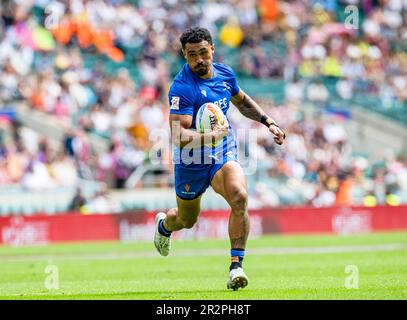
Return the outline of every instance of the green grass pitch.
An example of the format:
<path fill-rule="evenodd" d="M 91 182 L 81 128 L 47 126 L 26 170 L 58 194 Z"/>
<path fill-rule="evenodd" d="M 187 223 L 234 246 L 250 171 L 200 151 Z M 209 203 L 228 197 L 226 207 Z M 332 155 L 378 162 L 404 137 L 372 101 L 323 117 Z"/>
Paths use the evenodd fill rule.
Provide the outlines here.
<path fill-rule="evenodd" d="M 377 233 L 365 235 L 339 236 L 331 235 L 265 236 L 258 239 L 249 239 L 244 266 L 249 279 L 249 287 L 234 292 L 226 289 L 229 261 L 229 240 L 193 241 L 173 241 L 172 250 L 169 257 L 160 257 L 151 243 L 82 243 L 29 247 L 0 247 L 0 299 L 193 299 L 391 299 L 407 299 L 407 232 Z M 47 283 L 58 276 L 58 289 L 46 288 Z M 358 288 L 346 288 L 346 283 L 358 284 Z M 47 265 L 54 265 L 54 269 L 47 269 Z"/>

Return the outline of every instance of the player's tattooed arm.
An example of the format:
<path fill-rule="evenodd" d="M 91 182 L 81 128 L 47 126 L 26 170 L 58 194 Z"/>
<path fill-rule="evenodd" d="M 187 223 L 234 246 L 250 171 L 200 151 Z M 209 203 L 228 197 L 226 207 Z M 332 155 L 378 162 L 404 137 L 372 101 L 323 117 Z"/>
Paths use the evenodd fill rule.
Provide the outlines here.
<path fill-rule="evenodd" d="M 231 98 L 231 102 L 237 107 L 242 114 L 248 118 L 253 120 L 259 122 L 261 121 L 261 117 L 266 114 L 265 113 L 261 107 L 249 96 L 244 92 L 240 89 L 239 93 Z M 273 121 L 270 117 L 268 121 Z"/>
<path fill-rule="evenodd" d="M 213 131 L 208 133 L 200 133 L 194 130 L 190 129 L 192 122 L 192 116 L 188 115 L 170 114 L 170 125 L 172 142 L 177 146 L 182 148 L 187 145 L 190 147 L 198 147 L 211 142 L 220 140 L 221 139 L 228 134 L 228 124 L 222 125 L 216 124 Z"/>
<path fill-rule="evenodd" d="M 270 132 L 275 136 L 274 139 L 275 142 L 281 145 L 285 139 L 286 135 L 284 132 L 272 118 L 268 116 L 258 104 L 248 95 L 241 89 L 238 94 L 237 94 L 231 98 L 231 102 L 235 105 L 244 116 L 255 121 L 260 122 L 267 126 Z"/>

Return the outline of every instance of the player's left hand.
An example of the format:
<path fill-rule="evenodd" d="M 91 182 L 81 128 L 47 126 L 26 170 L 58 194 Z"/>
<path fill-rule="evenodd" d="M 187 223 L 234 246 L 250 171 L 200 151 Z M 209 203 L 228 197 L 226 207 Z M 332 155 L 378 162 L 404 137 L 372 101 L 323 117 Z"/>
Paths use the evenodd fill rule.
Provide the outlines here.
<path fill-rule="evenodd" d="M 286 135 L 284 131 L 281 128 L 274 124 L 272 124 L 269 126 L 269 130 L 274 136 L 274 140 L 277 144 L 282 145 L 286 137 Z"/>

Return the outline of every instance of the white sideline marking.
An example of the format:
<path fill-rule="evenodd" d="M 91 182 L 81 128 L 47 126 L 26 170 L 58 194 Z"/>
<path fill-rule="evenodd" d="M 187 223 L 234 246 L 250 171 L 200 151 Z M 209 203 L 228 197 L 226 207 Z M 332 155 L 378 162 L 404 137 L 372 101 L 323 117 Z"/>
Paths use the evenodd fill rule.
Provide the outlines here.
<path fill-rule="evenodd" d="M 246 251 L 251 255 L 273 255 L 316 254 L 344 253 L 359 252 L 407 250 L 407 244 L 403 243 L 395 243 L 393 244 L 366 245 L 331 246 L 321 247 L 297 247 L 263 248 L 251 248 Z M 150 258 L 160 257 L 158 253 L 152 245 L 151 251 L 135 252 L 118 252 L 96 253 L 75 253 L 24 255 L 0 255 L 0 261 L 40 261 L 49 259 L 56 260 L 111 260 L 115 259 Z M 179 256 L 193 256 L 197 255 L 204 256 L 224 256 L 228 252 L 223 249 L 173 249 L 170 255 L 174 257 Z"/>

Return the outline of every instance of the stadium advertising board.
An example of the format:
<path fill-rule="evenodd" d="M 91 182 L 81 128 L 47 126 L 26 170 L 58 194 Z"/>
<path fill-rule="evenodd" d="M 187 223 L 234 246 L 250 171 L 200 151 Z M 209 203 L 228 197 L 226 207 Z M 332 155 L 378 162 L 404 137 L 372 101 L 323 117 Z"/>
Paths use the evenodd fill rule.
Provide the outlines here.
<path fill-rule="evenodd" d="M 0 218 L 0 243 L 13 246 L 28 245 L 41 245 L 52 242 L 83 241 L 114 241 L 119 240 L 123 242 L 146 241 L 151 241 L 155 226 L 154 221 L 155 213 L 142 211 L 117 214 L 103 214 L 81 215 L 73 212 L 53 216 L 40 214 L 32 216 L 13 216 Z M 266 234 L 320 233 L 351 234 L 369 233 L 376 231 L 399 230 L 407 230 L 407 206 L 390 207 L 385 205 L 375 207 L 346 207 L 314 208 L 291 208 L 250 210 L 251 224 L 250 236 L 254 238 Z M 176 239 L 226 239 L 228 235 L 228 226 L 229 212 L 225 210 L 202 211 L 197 224 L 191 229 L 186 229 L 174 234 Z"/>

